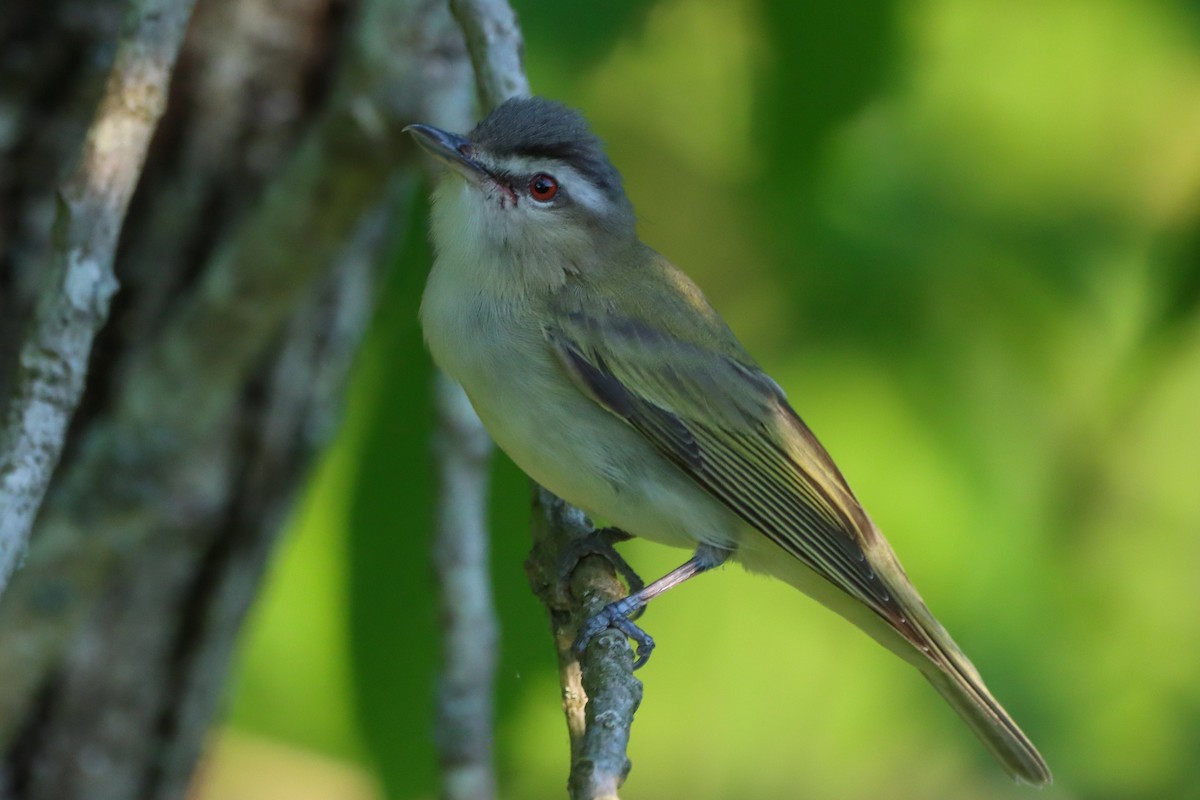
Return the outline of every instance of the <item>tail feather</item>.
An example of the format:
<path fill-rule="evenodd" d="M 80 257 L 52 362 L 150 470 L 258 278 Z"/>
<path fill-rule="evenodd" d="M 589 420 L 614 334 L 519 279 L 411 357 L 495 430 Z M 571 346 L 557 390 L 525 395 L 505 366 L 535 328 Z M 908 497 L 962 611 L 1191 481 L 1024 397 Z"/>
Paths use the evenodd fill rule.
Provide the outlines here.
<path fill-rule="evenodd" d="M 931 662 L 929 668 L 921 670 L 924 675 L 1013 778 L 1035 785 L 1052 783 L 1052 776 L 1048 766 L 1034 745 L 987 689 L 969 661 L 955 648 L 951 653 L 942 652 L 947 657 L 943 663 Z"/>
<path fill-rule="evenodd" d="M 870 608 L 821 575 L 796 562 L 785 567 L 770 557 L 774 552 L 743 547 L 739 549 L 739 558 L 748 568 L 780 577 L 853 623 L 885 647 L 920 670 L 1013 779 L 1036 785 L 1052 783 L 1051 771 L 1035 746 L 988 690 L 976 669 L 933 615 L 907 577 L 894 554 L 880 535 L 866 552 L 872 566 L 899 603 L 900 614 L 892 616 Z"/>
<path fill-rule="evenodd" d="M 908 641 L 910 649 L 887 645 L 916 666 L 1014 779 L 1036 785 L 1052 783 L 1051 770 L 1032 742 L 989 691 L 975 667 L 924 603 L 889 548 L 877 548 L 873 560 L 889 578 L 889 583 L 907 614 L 907 625 L 903 628 L 892 626 L 893 630 Z"/>
<path fill-rule="evenodd" d="M 920 649 L 924 657 L 913 662 L 998 761 L 1014 779 L 1036 785 L 1052 783 L 1052 775 L 1046 762 L 1028 737 L 989 691 L 975 667 L 929 610 L 909 582 L 898 591 L 921 638 Z"/>

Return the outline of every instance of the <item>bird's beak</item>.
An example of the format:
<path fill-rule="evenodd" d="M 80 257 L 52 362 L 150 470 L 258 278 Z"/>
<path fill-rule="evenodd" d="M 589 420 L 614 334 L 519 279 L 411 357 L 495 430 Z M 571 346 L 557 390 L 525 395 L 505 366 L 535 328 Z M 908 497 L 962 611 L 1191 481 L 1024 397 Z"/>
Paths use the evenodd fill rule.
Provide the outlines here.
<path fill-rule="evenodd" d="M 470 141 L 459 135 L 432 126 L 421 124 L 410 124 L 402 130 L 412 134 L 417 143 L 431 155 L 468 179 L 477 182 L 490 176 L 486 169 L 475 159 L 475 147 Z"/>

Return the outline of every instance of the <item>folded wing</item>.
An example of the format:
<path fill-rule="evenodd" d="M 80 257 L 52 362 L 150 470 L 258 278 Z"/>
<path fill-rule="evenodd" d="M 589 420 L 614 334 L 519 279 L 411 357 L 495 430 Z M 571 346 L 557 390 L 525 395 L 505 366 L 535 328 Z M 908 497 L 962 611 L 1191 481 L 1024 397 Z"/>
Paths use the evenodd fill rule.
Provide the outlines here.
<path fill-rule="evenodd" d="M 911 626 L 897 598 L 869 563 L 863 549 L 878 535 L 826 451 L 791 408 L 779 386 L 754 365 L 691 345 L 631 319 L 606 319 L 602 336 L 598 321 L 580 312 L 564 316 L 546 335 L 567 370 L 594 400 L 628 422 L 662 453 L 724 505 L 788 553 L 878 614 L 920 649 L 926 649 L 924 637 Z"/>

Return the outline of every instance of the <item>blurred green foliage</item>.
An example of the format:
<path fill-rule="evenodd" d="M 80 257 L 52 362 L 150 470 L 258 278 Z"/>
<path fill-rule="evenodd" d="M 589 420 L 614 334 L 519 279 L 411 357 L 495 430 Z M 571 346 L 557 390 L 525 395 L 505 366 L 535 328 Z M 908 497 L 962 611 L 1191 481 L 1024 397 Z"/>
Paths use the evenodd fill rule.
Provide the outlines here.
<path fill-rule="evenodd" d="M 1039 797 L 1154 798 L 1200 797 L 1200 312 L 1200 20 L 1195 3 L 1136 0 L 934 0 L 825 4 L 756 0 L 566 3 L 519 1 L 533 86 L 585 110 L 606 141 L 640 215 L 642 236 L 695 277 L 831 450 L 927 599 L 1051 763 L 1057 782 Z M 359 363 L 343 435 L 318 472 L 247 634 L 232 714 L 233 724 L 370 763 L 395 799 L 436 794 L 431 713 L 439 643 L 428 555 L 430 372 L 415 318 L 428 258 L 420 213 L 380 301 L 382 312 Z M 728 569 L 667 595 L 643 618 L 662 645 L 645 671 L 646 697 L 634 728 L 626 797 L 1016 798 L 1022 796 L 915 672 L 791 589 Z M 504 635 L 498 690 L 497 758 L 505 797 L 562 797 L 567 753 L 547 626 L 524 581 L 528 486 L 500 455 L 493 482 L 494 572 Z M 625 552 L 646 576 L 676 565 L 685 554 L 634 541 Z"/>

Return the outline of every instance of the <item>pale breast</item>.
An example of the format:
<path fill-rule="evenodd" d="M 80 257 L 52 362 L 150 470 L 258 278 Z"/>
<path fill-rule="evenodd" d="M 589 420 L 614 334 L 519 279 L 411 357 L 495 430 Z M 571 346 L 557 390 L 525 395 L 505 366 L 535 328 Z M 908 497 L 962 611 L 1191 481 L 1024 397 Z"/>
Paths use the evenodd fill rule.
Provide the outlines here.
<path fill-rule="evenodd" d="M 633 534 L 672 545 L 689 547 L 702 540 L 718 544 L 731 544 L 739 526 L 730 513 L 662 457 L 641 435 L 580 392 L 558 363 L 532 314 L 522 316 L 514 307 L 485 302 L 469 293 L 448 291 L 434 269 L 422 306 L 422 322 L 431 352 L 438 365 L 462 385 L 494 442 L 531 478 L 573 504 Z"/>

